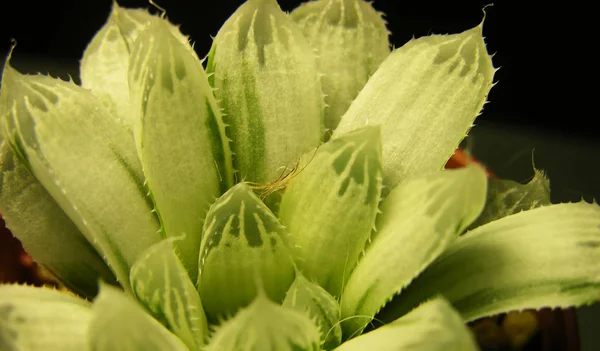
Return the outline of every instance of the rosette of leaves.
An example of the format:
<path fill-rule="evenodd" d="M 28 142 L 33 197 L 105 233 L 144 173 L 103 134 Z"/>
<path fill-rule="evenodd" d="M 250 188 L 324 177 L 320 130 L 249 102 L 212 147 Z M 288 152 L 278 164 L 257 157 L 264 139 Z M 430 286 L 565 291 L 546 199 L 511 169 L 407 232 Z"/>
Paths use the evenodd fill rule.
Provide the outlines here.
<path fill-rule="evenodd" d="M 482 25 L 458 34 L 418 38 L 389 53 L 385 23 L 369 3 L 359 0 L 322 0 L 306 3 L 288 15 L 280 10 L 275 0 L 248 0 L 226 22 L 217 35 L 205 66 L 177 26 L 144 10 L 122 8 L 115 4 L 108 20 L 86 49 L 81 64 L 81 86 L 43 75 L 22 75 L 6 63 L 0 96 L 2 130 L 0 211 L 27 251 L 77 295 L 42 288 L 14 285 L 0 286 L 0 350 L 423 350 L 476 349 L 465 322 L 484 316 L 527 308 L 579 306 L 600 297 L 600 208 L 586 203 L 549 205 L 547 181 L 540 173 L 531 184 L 498 183 L 489 187 L 482 169 L 443 170 L 444 164 L 471 127 L 487 98 L 495 71 L 482 38 Z"/>

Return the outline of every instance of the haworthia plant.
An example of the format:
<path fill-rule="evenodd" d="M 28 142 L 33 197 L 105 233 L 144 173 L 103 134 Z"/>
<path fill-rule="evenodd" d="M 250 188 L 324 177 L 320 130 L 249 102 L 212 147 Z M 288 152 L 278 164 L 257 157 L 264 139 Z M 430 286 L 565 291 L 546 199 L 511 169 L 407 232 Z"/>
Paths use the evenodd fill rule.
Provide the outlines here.
<path fill-rule="evenodd" d="M 109 18 L 84 52 L 81 68 L 82 86 L 45 76 L 19 74 L 6 59 L 0 94 L 0 208 L 8 225 L 30 253 L 76 293 L 94 301 L 89 302 L 68 292 L 26 286 L 0 285 L 0 350 L 343 350 L 471 350 L 477 348 L 464 322 L 488 315 L 527 308 L 578 306 L 600 299 L 600 208 L 595 204 L 549 204 L 549 183 L 539 172 L 527 186 L 501 180 L 486 180 L 485 172 L 476 166 L 450 171 L 442 168 L 481 111 L 493 81 L 494 69 L 482 37 L 482 24 L 461 34 L 420 37 L 389 53 L 388 32 L 376 5 L 360 0 L 320 0 L 304 4 L 288 15 L 281 11 L 275 0 L 248 0 L 228 19 L 218 33 L 204 67 L 185 36 L 165 18 L 141 9 L 125 9 L 115 3 Z"/>

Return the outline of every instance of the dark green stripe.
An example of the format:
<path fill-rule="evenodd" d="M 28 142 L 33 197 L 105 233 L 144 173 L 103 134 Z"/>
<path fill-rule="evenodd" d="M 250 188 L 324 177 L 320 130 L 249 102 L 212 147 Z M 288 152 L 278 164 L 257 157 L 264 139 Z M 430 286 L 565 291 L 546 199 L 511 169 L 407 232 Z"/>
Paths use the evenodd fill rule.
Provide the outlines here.
<path fill-rule="evenodd" d="M 121 285 L 126 284 L 130 285 L 128 272 L 131 266 L 127 263 L 127 259 L 122 254 L 119 245 L 114 242 L 111 237 L 107 228 L 103 226 L 99 220 L 89 211 L 87 211 L 90 220 L 98 226 L 102 237 L 98 238 L 99 237 L 94 238 L 101 244 L 105 244 L 107 249 L 110 250 L 110 254 L 106 252 L 99 252 L 102 256 L 107 258 L 105 260 L 115 275 Z M 118 273 L 124 268 L 125 277 L 120 277 Z M 109 262 L 108 257 L 114 257 L 115 262 Z M 126 281 L 119 280 L 122 278 L 126 279 Z"/>
<path fill-rule="evenodd" d="M 9 145 L 14 153 L 23 163 L 32 174 L 33 174 L 33 172 L 29 163 L 28 157 L 25 148 L 21 139 L 18 135 L 16 131 L 13 135 L 13 139 L 11 143 L 9 143 Z"/>
<path fill-rule="evenodd" d="M 129 271 L 130 266 L 127 262 L 127 258 L 122 255 L 121 251 L 116 243 L 112 239 L 108 233 L 108 231 L 96 221 L 100 227 L 105 240 L 105 243 L 108 247 L 115 258 L 117 264 L 121 267 L 126 267 L 125 272 Z M 129 283 L 129 277 L 127 274 L 127 283 Z M 117 267 L 113 267 L 113 269 L 117 270 Z M 125 284 L 121 280 L 120 284 Z"/>
<path fill-rule="evenodd" d="M 250 162 L 252 169 L 240 169 L 242 177 L 247 181 L 264 182 L 269 180 L 267 174 L 264 174 L 265 166 L 264 158 L 265 156 L 265 138 L 263 113 L 259 103 L 259 95 L 256 82 L 256 78 L 253 71 L 246 60 L 242 58 L 242 82 L 244 89 L 244 100 L 246 101 L 248 112 L 248 119 L 247 123 L 249 133 L 248 138 L 245 142 L 237 143 L 239 147 L 241 143 L 243 147 L 236 150 L 236 153 Z M 252 147 L 247 155 L 248 148 L 243 146 L 248 146 L 249 143 Z M 239 137 L 238 133 L 233 134 Z M 246 153 L 242 152 L 244 149 Z"/>
<path fill-rule="evenodd" d="M 205 125 L 208 130 L 211 147 L 212 151 L 212 155 L 216 163 L 217 171 L 219 174 L 219 186 L 221 195 L 225 193 L 232 184 L 229 184 L 229 175 L 227 174 L 226 159 L 224 148 L 224 144 L 228 142 L 226 135 L 222 136 L 219 127 L 218 122 L 207 96 L 205 100 L 205 106 L 207 113 L 207 118 L 205 122 Z"/>
<path fill-rule="evenodd" d="M 150 210 L 155 207 L 153 202 L 151 198 L 147 195 L 149 191 L 144 184 L 144 180 L 139 178 L 136 173 L 132 167 L 128 162 L 114 147 L 114 146 L 109 144 L 109 147 L 113 153 L 115 157 L 119 163 L 125 170 L 128 175 L 135 185 L 139 193 L 146 202 Z"/>

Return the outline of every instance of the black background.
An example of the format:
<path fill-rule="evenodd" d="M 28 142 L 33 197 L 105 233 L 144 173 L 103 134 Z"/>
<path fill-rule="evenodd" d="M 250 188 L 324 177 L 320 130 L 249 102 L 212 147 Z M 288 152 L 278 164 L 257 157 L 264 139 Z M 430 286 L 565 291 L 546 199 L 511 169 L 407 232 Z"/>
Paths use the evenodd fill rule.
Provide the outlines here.
<path fill-rule="evenodd" d="M 597 137 L 599 130 L 595 127 L 597 99 L 595 52 L 598 40 L 593 11 L 574 2 L 524 1 L 499 1 L 487 9 L 484 31 L 490 53 L 495 53 L 494 65 L 501 68 L 496 75 L 497 84 L 490 94 L 490 101 L 479 120 L 496 122 L 553 131 L 570 136 Z M 39 71 L 56 75 L 67 72 L 76 77 L 78 62 L 88 41 L 106 20 L 111 6 L 111 0 L 74 1 L 59 0 L 49 1 L 16 1 L 0 0 L 0 52 L 4 57 L 13 37 L 18 43 L 13 58 L 13 65 L 22 71 Z M 492 0 L 472 1 L 421 1 L 411 0 L 397 1 L 375 0 L 374 6 L 385 13 L 392 33 L 391 42 L 397 48 L 414 36 L 418 37 L 432 33 L 453 33 L 468 29 L 478 24 L 483 18 L 482 8 Z M 197 52 L 202 57 L 207 53 L 211 40 L 227 17 L 241 4 L 242 0 L 203 1 L 197 0 L 157 0 L 158 4 L 166 8 L 170 21 L 182 25 L 182 31 L 193 38 Z M 128 7 L 151 7 L 146 0 L 120 0 L 120 5 Z M 280 6 L 289 12 L 302 1 L 294 0 L 279 0 Z"/>

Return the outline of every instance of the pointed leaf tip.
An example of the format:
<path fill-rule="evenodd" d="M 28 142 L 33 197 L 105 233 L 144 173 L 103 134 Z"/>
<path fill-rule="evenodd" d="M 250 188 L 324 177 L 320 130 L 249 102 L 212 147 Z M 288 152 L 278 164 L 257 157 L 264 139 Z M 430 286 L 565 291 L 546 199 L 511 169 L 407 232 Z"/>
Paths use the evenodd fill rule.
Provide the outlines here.
<path fill-rule="evenodd" d="M 320 79 L 326 105 L 324 119 L 327 138 L 331 135 L 349 106 L 381 63 L 390 53 L 388 38 L 389 33 L 381 13 L 377 12 L 369 2 L 361 0 L 344 0 L 340 1 L 320 0 L 303 3 L 290 14 L 291 18 L 299 25 L 308 41 L 316 53 L 319 71 L 321 75 Z"/>
<path fill-rule="evenodd" d="M 548 178 L 540 171 L 534 168 L 534 177 L 526 184 L 522 184 L 509 180 L 501 180 L 493 178 L 488 178 L 488 190 L 486 204 L 484 210 L 475 222 L 469 227 L 472 229 L 509 215 L 523 211 L 551 204 L 550 197 L 550 183 Z"/>
<path fill-rule="evenodd" d="M 127 75 L 131 51 L 140 34 L 144 32 L 152 22 L 158 21 L 168 27 L 169 31 L 183 44 L 189 46 L 187 39 L 179 30 L 177 26 L 170 23 L 165 19 L 151 14 L 146 9 L 132 9 L 120 7 L 114 0 L 109 17 L 103 27 L 98 31 L 85 50 L 80 67 L 80 74 L 83 87 L 92 91 L 109 108 L 113 116 L 126 128 L 132 132 L 135 124 L 135 115 L 132 110 Z M 196 57 L 195 53 L 191 53 Z"/>
<path fill-rule="evenodd" d="M 294 278 L 294 265 L 288 247 L 289 235 L 279 221 L 266 206 L 245 183 L 239 183 L 218 199 L 208 212 L 204 227 L 199 266 L 198 289 L 208 317 L 213 320 L 233 315 L 236 311 L 252 302 L 258 294 L 258 289 L 262 288 L 270 299 L 279 302 L 283 301 L 286 292 Z M 231 257 L 244 257 L 233 261 Z"/>
<path fill-rule="evenodd" d="M 276 350 L 281 351 L 320 351 L 319 331 L 316 325 L 304 314 L 295 310 L 286 308 L 274 303 L 261 294 L 248 307 L 243 309 L 234 317 L 218 328 L 205 351 L 238 351 L 241 344 L 245 350 L 250 351 Z"/>
<path fill-rule="evenodd" d="M 412 40 L 392 53 L 381 65 L 346 112 L 333 136 L 337 137 L 366 124 L 380 124 L 382 128 L 384 183 L 392 188 L 408 176 L 440 170 L 466 134 L 482 107 L 491 88 L 494 71 L 490 57 L 487 53 L 479 27 L 454 35 L 435 35 Z"/>

